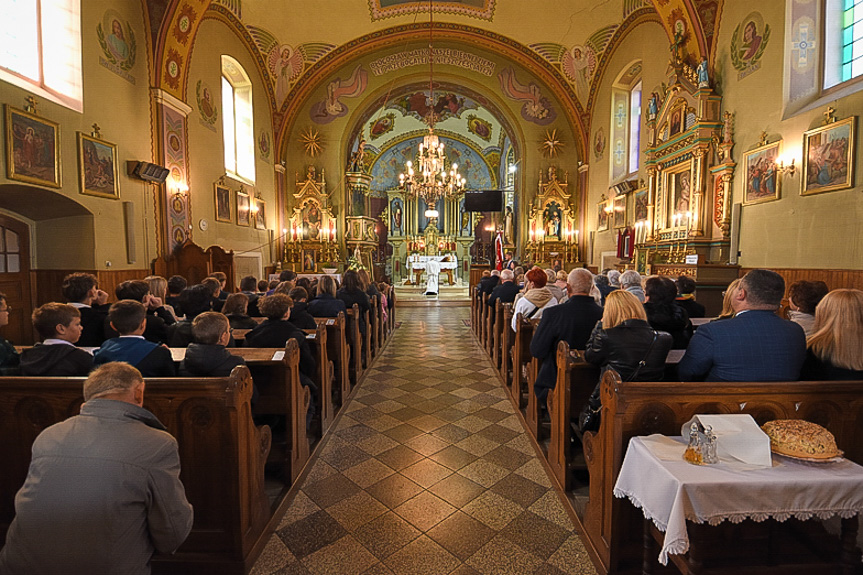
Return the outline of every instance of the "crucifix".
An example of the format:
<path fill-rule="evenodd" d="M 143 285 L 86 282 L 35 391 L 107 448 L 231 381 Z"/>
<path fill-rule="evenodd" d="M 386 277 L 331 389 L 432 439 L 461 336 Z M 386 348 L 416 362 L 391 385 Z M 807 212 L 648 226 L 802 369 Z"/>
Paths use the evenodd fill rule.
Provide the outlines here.
<path fill-rule="evenodd" d="M 25 100 L 26 104 L 25 105 L 25 111 L 30 113 L 37 114 L 38 112 L 36 108 L 37 104 L 36 99 L 32 96 L 28 96 Z"/>
<path fill-rule="evenodd" d="M 823 114 L 825 117 L 824 124 L 826 125 L 831 123 L 835 123 L 836 119 L 833 115 L 836 109 L 829 105 L 827 109 Z"/>
<path fill-rule="evenodd" d="M 101 139 L 100 126 L 96 123 L 92 124 L 93 131 L 91 132 L 91 136 L 97 139 Z"/>

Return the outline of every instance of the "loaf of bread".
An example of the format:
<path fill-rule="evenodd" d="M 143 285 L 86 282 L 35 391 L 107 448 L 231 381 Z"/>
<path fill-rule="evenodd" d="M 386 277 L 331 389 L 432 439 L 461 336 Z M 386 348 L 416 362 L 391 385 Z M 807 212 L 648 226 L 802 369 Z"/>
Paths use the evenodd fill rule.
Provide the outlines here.
<path fill-rule="evenodd" d="M 775 420 L 766 423 L 761 427 L 771 440 L 771 450 L 775 453 L 796 457 L 816 459 L 828 459 L 841 456 L 842 452 L 837 447 L 834 436 L 827 430 L 821 426 L 804 420 L 789 419 L 785 420 Z"/>

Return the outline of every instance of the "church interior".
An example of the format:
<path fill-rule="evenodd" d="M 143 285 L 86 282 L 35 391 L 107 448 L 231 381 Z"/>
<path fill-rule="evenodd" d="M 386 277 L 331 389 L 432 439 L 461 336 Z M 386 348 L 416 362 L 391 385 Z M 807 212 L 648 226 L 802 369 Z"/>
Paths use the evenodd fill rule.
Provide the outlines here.
<path fill-rule="evenodd" d="M 404 304 L 426 304 L 424 271 L 430 258 L 440 262 L 441 300 L 462 298 L 504 254 L 545 268 L 634 269 L 642 274 L 689 275 L 699 280 L 699 299 L 717 312 L 726 285 L 752 268 L 771 268 L 790 280 L 818 278 L 832 287 L 863 288 L 863 213 L 855 124 L 863 104 L 863 2 L 859 0 L 533 0 L 44 0 L 14 2 L 3 18 L 0 88 L 5 134 L 0 186 L 0 287 L 12 312 L 3 337 L 21 346 L 35 343 L 29 315 L 36 306 L 61 299 L 60 282 L 69 272 L 92 272 L 107 293 L 124 281 L 149 276 L 192 249 L 230 262 L 229 282 L 292 270 L 300 274 L 342 273 L 356 263 L 395 287 Z M 401 337 L 432 339 L 419 348 L 398 339 L 378 357 L 362 387 L 305 482 L 319 482 L 295 497 L 278 534 L 317 533 L 332 546 L 292 547 L 275 539 L 257 549 L 255 573 L 442 573 L 615 572 L 602 552 L 583 544 L 567 515 L 580 513 L 558 501 L 504 392 L 482 382 L 484 377 L 498 386 L 498 370 L 469 364 L 486 361 L 471 336 L 468 308 L 403 307 Z M 373 456 L 395 447 L 431 456 L 437 440 L 459 445 L 464 467 L 493 452 L 501 478 L 476 464 L 471 479 L 484 493 L 454 529 L 489 535 L 481 541 L 445 542 L 438 523 L 398 519 L 395 529 L 406 541 L 385 551 L 371 530 L 355 538 L 332 535 L 352 520 L 324 510 L 344 500 L 323 492 L 345 488 L 334 478 L 362 466 L 371 476 L 354 476 L 357 501 L 374 497 L 375 484 L 388 476 L 373 457 L 354 460 L 351 428 L 377 422 Z M 372 400 L 395 402 L 412 386 L 385 389 L 385 381 L 443 386 L 449 379 L 426 354 L 454 362 L 449 381 L 468 376 L 471 391 L 446 401 L 469 400 L 474 429 L 425 414 L 424 438 L 443 427 L 452 434 L 432 441 L 391 432 L 407 420 L 367 419 Z M 408 171 L 428 142 L 439 148 L 446 194 L 425 195 Z M 412 484 L 436 503 L 412 511 L 427 518 L 470 504 L 433 491 L 418 467 Z M 510 530 L 548 535 L 513 554 L 506 525 L 518 515 Z M 450 461 L 438 460 L 425 471 L 449 477 Z M 390 478 L 392 509 L 405 488 Z M 485 445 L 458 443 L 486 429 Z M 404 362 L 416 362 L 428 382 L 412 375 Z M 399 458 L 397 472 L 418 463 Z M 518 514 L 531 508 L 535 524 Z"/>

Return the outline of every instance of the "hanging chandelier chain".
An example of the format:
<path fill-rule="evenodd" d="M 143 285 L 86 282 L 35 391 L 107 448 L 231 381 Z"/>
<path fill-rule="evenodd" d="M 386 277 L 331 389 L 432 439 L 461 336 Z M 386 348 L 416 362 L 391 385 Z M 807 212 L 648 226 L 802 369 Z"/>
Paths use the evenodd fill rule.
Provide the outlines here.
<path fill-rule="evenodd" d="M 429 100 L 428 104 L 429 114 L 429 131 L 418 148 L 416 172 L 411 161 L 406 162 L 406 172 L 399 175 L 399 188 L 407 194 L 423 199 L 428 206 L 435 206 L 438 200 L 457 193 L 463 189 L 467 180 L 458 173 L 458 164 L 453 164 L 447 169 L 443 143 L 434 132 L 435 116 L 435 108 L 433 80 L 434 59 L 433 54 L 433 0 L 429 0 Z"/>

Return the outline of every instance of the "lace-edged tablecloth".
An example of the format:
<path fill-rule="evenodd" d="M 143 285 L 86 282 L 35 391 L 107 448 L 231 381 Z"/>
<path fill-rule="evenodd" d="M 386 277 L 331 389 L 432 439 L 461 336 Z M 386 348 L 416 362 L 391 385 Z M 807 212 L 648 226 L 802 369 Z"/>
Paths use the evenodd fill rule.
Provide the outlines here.
<path fill-rule="evenodd" d="M 745 466 L 725 463 L 703 466 L 690 465 L 682 459 L 686 444 L 682 437 L 672 438 L 650 436 L 631 438 L 614 491 L 616 498 L 627 498 L 666 535 L 658 559 L 663 565 L 667 564 L 669 554 L 684 554 L 690 549 L 686 521 L 716 525 L 726 520 L 737 523 L 747 519 L 762 521 L 771 518 L 782 522 L 791 517 L 805 520 L 813 518 L 826 519 L 835 516 L 849 518 L 863 512 L 863 467 L 847 460 L 830 463 L 808 463 L 774 456 L 772 468 L 749 468 Z M 680 454 L 676 459 L 668 456 L 676 450 Z"/>

